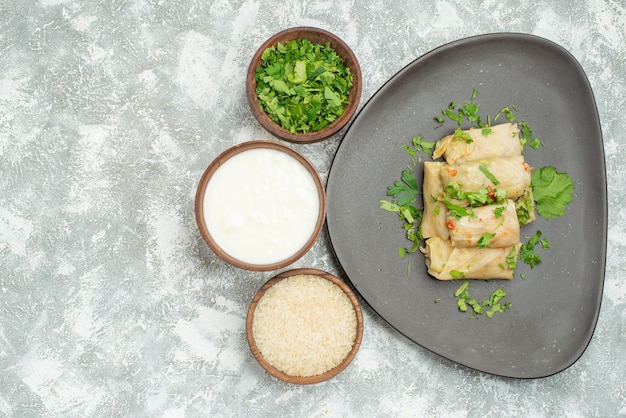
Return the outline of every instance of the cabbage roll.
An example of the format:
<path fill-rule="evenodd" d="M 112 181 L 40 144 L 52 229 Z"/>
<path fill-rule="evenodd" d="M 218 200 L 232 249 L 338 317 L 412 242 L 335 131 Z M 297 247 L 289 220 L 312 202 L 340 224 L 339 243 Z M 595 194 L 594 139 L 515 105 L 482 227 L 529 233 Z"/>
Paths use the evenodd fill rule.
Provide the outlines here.
<path fill-rule="evenodd" d="M 424 202 L 424 207 L 423 216 L 421 224 L 421 233 L 424 238 L 435 236 L 445 239 L 450 235 L 445 225 L 447 209 L 445 205 L 438 200 L 440 195 L 444 191 L 440 179 L 440 172 L 441 166 L 445 163 L 437 162 L 424 162 L 423 198 Z"/>
<path fill-rule="evenodd" d="M 516 124 L 506 123 L 489 127 L 490 132 L 485 135 L 482 128 L 473 128 L 461 132 L 470 136 L 471 140 L 459 137 L 454 133 L 443 138 L 437 142 L 433 155 L 433 160 L 443 156 L 448 164 L 456 164 L 488 158 L 501 157 L 513 157 L 521 155 L 521 146 L 519 140 L 519 129 Z"/>
<path fill-rule="evenodd" d="M 514 199 L 522 195 L 527 188 L 529 188 L 531 180 L 531 167 L 524 161 L 524 157 L 520 155 L 519 156 L 504 158 L 495 158 L 483 159 L 454 165 L 444 164 L 440 171 L 441 182 L 444 187 L 451 182 L 457 183 L 460 190 L 467 192 L 475 192 L 482 189 L 489 188 L 492 190 L 497 188 L 506 190 L 508 198 Z"/>
<path fill-rule="evenodd" d="M 428 273 L 439 280 L 470 279 L 512 279 L 514 274 L 514 268 L 521 246 L 521 242 L 511 247 L 495 248 L 481 248 L 477 247 L 463 248 L 453 248 L 449 242 L 437 237 L 432 237 L 427 240 L 423 251 L 426 256 L 426 262 L 428 269 Z"/>
<path fill-rule="evenodd" d="M 515 204 L 512 200 L 506 198 L 504 203 L 485 206 L 471 209 L 471 215 L 458 218 L 451 217 L 448 213 L 446 220 L 446 225 L 449 230 L 450 240 L 452 246 L 457 248 L 470 247 L 488 247 L 493 248 L 510 247 L 520 242 L 520 226 L 517 215 Z"/>

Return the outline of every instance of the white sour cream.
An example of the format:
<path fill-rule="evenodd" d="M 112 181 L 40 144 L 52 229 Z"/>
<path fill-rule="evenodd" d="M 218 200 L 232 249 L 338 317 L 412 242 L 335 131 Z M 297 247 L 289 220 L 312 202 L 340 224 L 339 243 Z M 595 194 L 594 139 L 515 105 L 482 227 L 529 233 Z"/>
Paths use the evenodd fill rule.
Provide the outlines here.
<path fill-rule="evenodd" d="M 292 256 L 303 248 L 314 232 L 320 209 L 320 203 L 315 181 L 304 165 L 291 155 L 278 150 L 267 148 L 257 148 L 243 151 L 231 157 L 214 172 L 206 187 L 203 204 L 204 217 L 208 229 L 215 242 L 229 255 L 245 263 L 266 265 L 282 261 Z"/>

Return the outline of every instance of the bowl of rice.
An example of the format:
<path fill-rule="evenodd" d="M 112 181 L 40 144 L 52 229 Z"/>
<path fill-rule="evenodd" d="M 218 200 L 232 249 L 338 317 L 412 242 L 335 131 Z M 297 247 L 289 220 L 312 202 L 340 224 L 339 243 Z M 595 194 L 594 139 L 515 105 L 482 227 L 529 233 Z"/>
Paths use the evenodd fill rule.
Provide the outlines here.
<path fill-rule="evenodd" d="M 359 303 L 355 295 L 342 280 L 322 270 L 307 268 L 290 270 L 280 273 L 269 280 L 260 288 L 251 302 L 246 321 L 246 334 L 252 354 L 262 367 L 273 376 L 288 383 L 299 384 L 313 384 L 327 380 L 337 375 L 347 367 L 355 357 L 360 345 L 363 333 L 363 319 Z"/>

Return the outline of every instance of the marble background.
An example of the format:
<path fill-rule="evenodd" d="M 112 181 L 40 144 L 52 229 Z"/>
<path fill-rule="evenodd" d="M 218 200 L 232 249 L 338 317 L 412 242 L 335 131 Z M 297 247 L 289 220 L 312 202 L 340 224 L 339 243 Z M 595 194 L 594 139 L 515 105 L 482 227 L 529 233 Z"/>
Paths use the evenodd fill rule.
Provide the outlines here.
<path fill-rule="evenodd" d="M 225 416 L 599 416 L 626 416 L 626 205 L 623 190 L 626 179 L 626 6 L 622 0 L 574 0 L 548 3 L 535 0 L 360 1 L 174 0 L 0 0 L 0 416 L 135 416 L 168 417 Z M 603 131 L 608 177 L 609 207 L 608 255 L 602 308 L 595 335 L 580 361 L 555 376 L 537 380 L 509 380 L 478 373 L 447 361 L 404 339 L 364 304 L 365 332 L 361 349 L 353 363 L 339 377 L 315 386 L 291 386 L 265 374 L 249 352 L 244 333 L 245 314 L 253 294 L 272 273 L 253 273 L 236 269 L 219 260 L 203 242 L 195 224 L 194 199 L 197 182 L 210 161 L 232 144 L 270 137 L 251 116 L 245 98 L 244 78 L 248 62 L 261 41 L 282 29 L 302 25 L 318 26 L 338 34 L 354 49 L 364 72 L 363 103 L 394 73 L 422 54 L 442 44 L 471 35 L 502 31 L 532 33 L 557 42 L 571 52 L 585 69 L 595 93 Z M 325 142 L 296 148 L 311 160 L 325 180 L 342 132 Z M 310 252 L 293 267 L 315 267 L 338 273 L 324 234 Z"/>

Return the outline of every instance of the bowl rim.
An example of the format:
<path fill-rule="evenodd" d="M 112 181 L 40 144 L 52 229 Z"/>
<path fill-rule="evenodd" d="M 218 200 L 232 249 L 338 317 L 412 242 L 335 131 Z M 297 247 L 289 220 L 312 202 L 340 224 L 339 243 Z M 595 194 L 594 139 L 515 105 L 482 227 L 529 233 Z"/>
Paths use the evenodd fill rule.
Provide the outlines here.
<path fill-rule="evenodd" d="M 260 46 L 251 59 L 248 69 L 246 80 L 246 97 L 252 113 L 266 131 L 279 138 L 294 143 L 312 143 L 321 141 L 334 135 L 350 121 L 358 108 L 362 92 L 362 72 L 356 56 L 348 44 L 335 34 L 320 28 L 308 26 L 300 26 L 286 29 L 279 32 L 270 37 Z M 330 46 L 342 57 L 345 66 L 349 67 L 353 75 L 353 86 L 348 96 L 349 103 L 344 109 L 344 114 L 319 131 L 297 134 L 292 133 L 275 122 L 261 109 L 256 92 L 256 82 L 255 77 L 256 69 L 260 64 L 261 56 L 265 49 L 281 42 L 304 38 L 314 38 L 310 40 L 315 43 L 330 42 Z"/>
<path fill-rule="evenodd" d="M 279 273 L 264 283 L 254 296 L 249 306 L 246 321 L 246 335 L 251 352 L 257 361 L 268 373 L 277 378 L 288 383 L 304 385 L 319 383 L 334 377 L 343 371 L 354 359 L 360 347 L 364 331 L 362 311 L 358 299 L 354 293 L 346 283 L 334 275 L 322 270 L 314 268 L 296 268 Z M 317 375 L 303 377 L 290 375 L 276 368 L 266 360 L 258 348 L 254 339 L 252 328 L 254 318 L 254 314 L 260 300 L 269 288 L 280 281 L 286 278 L 292 277 L 298 275 L 312 275 L 321 277 L 330 281 L 339 287 L 349 299 L 356 314 L 357 327 L 355 339 L 351 350 L 341 362 L 333 368 Z"/>
<path fill-rule="evenodd" d="M 221 153 L 208 165 L 199 181 L 195 199 L 195 214 L 197 226 L 201 235 L 212 251 L 221 259 L 236 267 L 251 271 L 273 271 L 290 265 L 306 254 L 316 242 L 321 232 L 325 222 L 327 204 L 324 185 L 319 173 L 308 159 L 302 154 L 290 147 L 274 141 L 266 140 L 251 140 L 232 146 Z M 232 157 L 246 151 L 261 148 L 277 150 L 292 156 L 301 163 L 311 176 L 316 186 L 319 203 L 319 209 L 315 227 L 311 235 L 304 245 L 299 250 L 289 257 L 283 260 L 267 264 L 259 264 L 244 262 L 231 255 L 221 248 L 212 236 L 206 224 L 204 213 L 204 198 L 209 181 L 218 168 Z"/>

